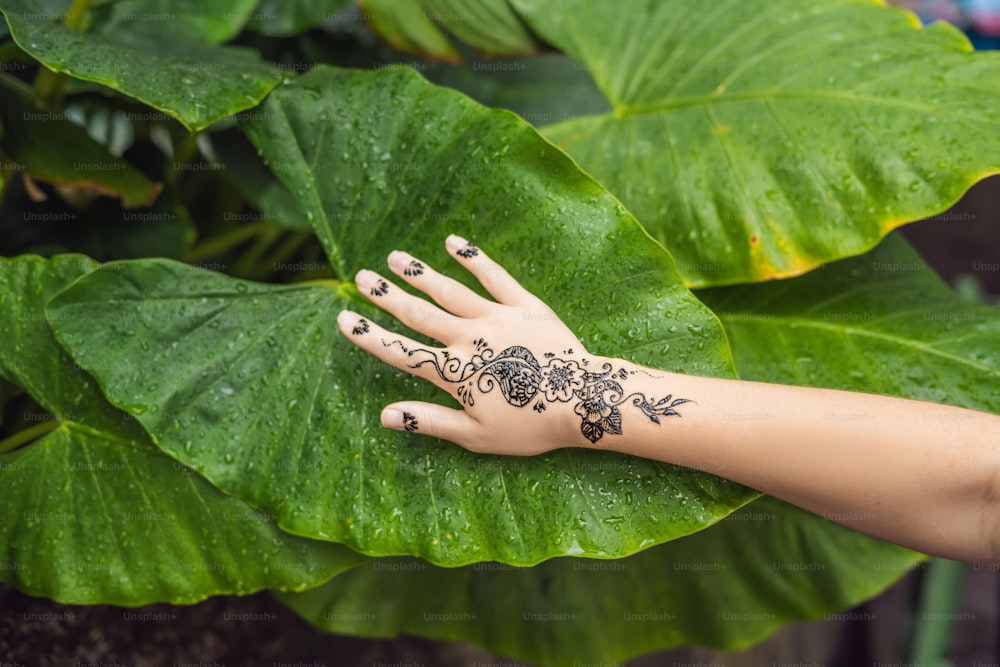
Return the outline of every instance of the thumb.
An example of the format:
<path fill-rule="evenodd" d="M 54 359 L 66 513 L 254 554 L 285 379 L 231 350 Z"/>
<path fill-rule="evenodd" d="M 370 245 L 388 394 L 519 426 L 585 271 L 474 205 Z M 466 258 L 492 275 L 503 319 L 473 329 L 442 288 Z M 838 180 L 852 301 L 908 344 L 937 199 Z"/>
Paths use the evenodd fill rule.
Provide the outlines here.
<path fill-rule="evenodd" d="M 384 408 L 381 414 L 381 422 L 383 427 L 391 429 L 418 433 L 451 441 L 463 446 L 472 440 L 479 424 L 463 410 L 449 408 L 431 403 L 410 401 L 390 404 Z"/>

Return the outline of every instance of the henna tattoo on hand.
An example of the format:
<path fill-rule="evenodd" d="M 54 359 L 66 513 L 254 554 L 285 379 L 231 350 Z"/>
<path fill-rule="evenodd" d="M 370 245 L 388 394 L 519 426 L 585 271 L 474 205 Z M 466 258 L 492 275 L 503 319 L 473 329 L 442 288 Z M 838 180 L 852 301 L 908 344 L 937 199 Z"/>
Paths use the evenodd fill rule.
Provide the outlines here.
<path fill-rule="evenodd" d="M 383 296 L 387 293 L 389 288 L 389 284 L 384 280 L 380 280 L 371 288 L 370 292 L 372 296 L 379 297 Z"/>
<path fill-rule="evenodd" d="M 407 266 L 404 270 L 404 275 L 409 276 L 418 276 L 423 274 L 425 269 L 424 265 L 420 261 L 412 260 Z"/>
<path fill-rule="evenodd" d="M 603 363 L 599 372 L 588 370 L 588 360 L 561 359 L 552 353 L 545 353 L 546 364 L 542 365 L 528 349 L 521 346 L 510 346 L 498 354 L 481 338 L 474 341 L 475 353 L 467 363 L 447 352 L 439 353 L 426 349 L 409 350 L 398 340 L 382 343 L 387 347 L 398 344 L 409 357 L 424 357 L 409 366 L 414 369 L 430 364 L 442 380 L 458 385 L 456 392 L 460 401 L 467 406 L 475 406 L 475 393 L 486 394 L 498 387 L 506 402 L 515 407 L 523 407 L 534 401 L 533 409 L 539 413 L 545 411 L 548 403 L 562 403 L 575 402 L 574 411 L 581 419 L 581 434 L 594 444 L 606 434 L 622 435 L 622 414 L 620 407 L 630 402 L 652 422 L 659 425 L 662 417 L 681 416 L 674 408 L 694 401 L 669 395 L 658 400 L 639 392 L 627 393 L 621 383 L 631 376 L 623 367 L 615 370 L 611 363 Z M 564 354 L 573 355 L 571 348 Z"/>
<path fill-rule="evenodd" d="M 413 432 L 418 430 L 418 422 L 415 416 L 408 412 L 403 411 L 403 425 L 406 431 Z"/>
<path fill-rule="evenodd" d="M 459 256 L 467 259 L 478 255 L 479 253 L 478 249 L 473 243 L 469 242 L 462 248 L 455 252 Z"/>
<path fill-rule="evenodd" d="M 352 330 L 352 335 L 362 335 L 370 331 L 370 326 L 367 320 L 363 319 L 359 319 Z"/>

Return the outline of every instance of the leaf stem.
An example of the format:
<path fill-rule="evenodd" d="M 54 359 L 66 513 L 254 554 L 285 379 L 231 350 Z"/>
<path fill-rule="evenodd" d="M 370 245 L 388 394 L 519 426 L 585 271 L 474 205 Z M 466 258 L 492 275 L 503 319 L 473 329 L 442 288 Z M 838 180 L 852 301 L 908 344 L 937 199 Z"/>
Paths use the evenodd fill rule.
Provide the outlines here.
<path fill-rule="evenodd" d="M 59 420 L 53 419 L 35 425 L 31 427 L 18 432 L 5 439 L 0 442 L 0 455 L 7 453 L 40 438 L 45 435 L 57 429 L 61 424 Z"/>
<path fill-rule="evenodd" d="M 40 65 L 33 84 L 35 90 L 38 96 L 43 99 L 50 102 L 55 101 L 57 95 L 65 84 L 65 76 L 49 69 L 44 65 Z"/>
<path fill-rule="evenodd" d="M 909 644 L 909 655 L 904 657 L 908 664 L 944 665 L 955 624 L 954 620 L 960 607 L 963 581 L 967 570 L 966 564 L 942 558 L 931 558 L 927 569 L 922 578 L 919 593 L 919 608 L 921 615 L 916 618 Z"/>
<path fill-rule="evenodd" d="M 191 249 L 186 258 L 187 263 L 195 263 L 220 254 L 252 238 L 262 232 L 269 225 L 268 221 L 261 221 L 238 226 L 225 233 L 207 240 Z"/>
<path fill-rule="evenodd" d="M 337 272 L 336 267 L 330 262 L 323 262 L 322 260 L 327 259 L 323 253 L 323 247 L 318 243 L 314 243 L 306 247 L 303 260 L 303 264 L 325 264 L 327 268 L 321 268 L 316 270 L 303 272 L 298 278 L 301 280 L 322 279 L 330 276 L 339 281 L 345 280 L 345 276 Z"/>
<path fill-rule="evenodd" d="M 177 182 L 181 175 L 188 172 L 183 171 L 184 167 L 200 154 L 197 143 L 196 135 L 191 133 L 186 133 L 176 144 L 173 152 L 172 169 L 165 174 L 165 180 L 172 186 L 176 186 Z"/>
<path fill-rule="evenodd" d="M 41 65 L 34 81 L 34 88 L 38 96 L 50 103 L 55 103 L 59 101 L 68 78 L 65 74 L 55 72 L 44 65 Z M 73 0 L 65 16 L 64 25 L 74 31 L 79 31 L 89 10 L 92 0 Z"/>
<path fill-rule="evenodd" d="M 82 26 L 85 17 L 90 7 L 92 0 L 73 0 L 64 20 L 64 24 L 72 30 L 79 31 Z"/>
<path fill-rule="evenodd" d="M 295 232 L 287 238 L 280 244 L 269 254 L 265 258 L 263 265 L 258 271 L 254 272 L 253 280 L 263 281 L 270 277 L 276 270 L 276 266 L 288 260 L 298 249 L 303 243 L 313 236 L 313 231 L 299 231 Z"/>
<path fill-rule="evenodd" d="M 282 235 L 283 231 L 280 227 L 268 222 L 264 229 L 261 230 L 252 246 L 246 250 L 237 262 L 234 268 L 234 274 L 250 278 L 252 276 L 255 268 L 263 255 L 278 239 Z"/>
<path fill-rule="evenodd" d="M 1 154 L 0 156 L 0 210 L 2 210 L 4 200 L 12 180 L 18 171 L 14 166 L 16 163 L 5 159 Z"/>

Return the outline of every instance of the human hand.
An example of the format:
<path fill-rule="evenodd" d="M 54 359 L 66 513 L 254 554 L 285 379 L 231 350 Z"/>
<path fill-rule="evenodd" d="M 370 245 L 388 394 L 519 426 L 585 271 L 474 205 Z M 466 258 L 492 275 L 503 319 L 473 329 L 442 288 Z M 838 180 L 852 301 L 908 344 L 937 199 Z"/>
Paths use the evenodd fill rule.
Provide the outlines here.
<path fill-rule="evenodd" d="M 496 301 L 485 299 L 460 283 L 437 272 L 405 252 L 393 251 L 387 261 L 392 272 L 436 301 L 440 308 L 407 292 L 373 271 L 359 270 L 355 281 L 361 293 L 411 328 L 442 343 L 445 347 L 432 347 L 387 330 L 347 310 L 338 315 L 339 329 L 349 340 L 390 365 L 428 380 L 460 401 L 463 411 L 424 402 L 406 401 L 385 406 L 381 418 L 383 426 L 399 430 L 415 431 L 455 442 L 475 452 L 529 456 L 565 446 L 591 446 L 607 434 L 622 434 L 622 413 L 618 407 L 629 401 L 655 424 L 661 416 L 677 414 L 672 408 L 687 400 L 647 400 L 644 394 L 627 394 L 621 383 L 640 370 L 626 370 L 624 363 L 589 354 L 577 338 L 547 305 L 523 288 L 507 271 L 470 243 L 454 235 L 445 242 L 450 254 L 475 276 Z"/>

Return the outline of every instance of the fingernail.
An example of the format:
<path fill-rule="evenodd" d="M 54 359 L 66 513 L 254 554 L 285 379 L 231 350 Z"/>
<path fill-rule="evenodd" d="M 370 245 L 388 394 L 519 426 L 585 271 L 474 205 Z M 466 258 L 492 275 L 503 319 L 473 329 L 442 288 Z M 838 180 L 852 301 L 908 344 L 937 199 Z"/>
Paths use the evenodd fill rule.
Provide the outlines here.
<path fill-rule="evenodd" d="M 371 329 L 371 325 L 367 320 L 352 312 L 344 310 L 339 313 L 337 318 L 339 326 L 345 334 L 349 333 L 354 336 L 361 336 L 368 333 Z"/>
<path fill-rule="evenodd" d="M 388 256 L 387 263 L 389 267 L 395 270 L 401 270 L 406 266 L 407 254 L 395 249 Z"/>
<path fill-rule="evenodd" d="M 452 252 L 456 252 L 469 244 L 468 241 L 461 237 L 453 234 L 447 237 L 446 242 L 446 248 Z"/>
<path fill-rule="evenodd" d="M 371 286 L 376 280 L 378 276 L 375 272 L 367 269 L 363 269 L 358 271 L 355 277 L 355 282 L 359 289 L 364 290 Z"/>
<path fill-rule="evenodd" d="M 479 251 L 475 245 L 456 235 L 452 235 L 446 240 L 446 245 L 450 251 L 461 258 L 468 259 L 477 256 Z"/>
<path fill-rule="evenodd" d="M 381 413 L 381 423 L 383 427 L 398 430 L 403 430 L 403 411 L 391 406 L 383 409 Z"/>

